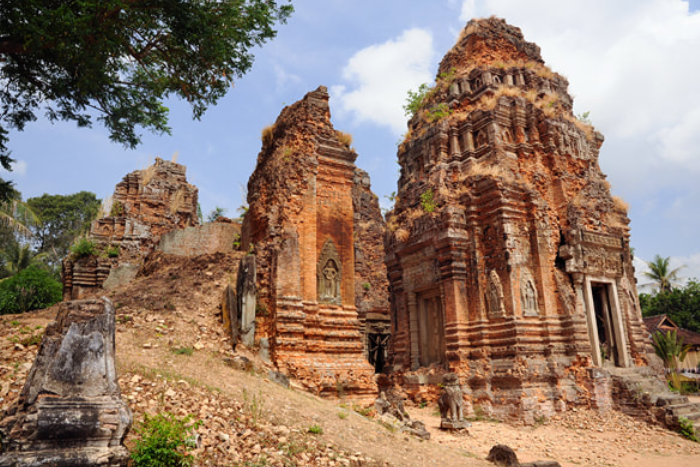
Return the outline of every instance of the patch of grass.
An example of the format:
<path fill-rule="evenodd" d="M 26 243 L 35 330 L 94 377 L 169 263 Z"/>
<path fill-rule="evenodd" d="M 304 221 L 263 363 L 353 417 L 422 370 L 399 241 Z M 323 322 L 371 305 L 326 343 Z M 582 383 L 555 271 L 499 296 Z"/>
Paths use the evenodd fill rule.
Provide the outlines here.
<path fill-rule="evenodd" d="M 261 139 L 264 147 L 268 146 L 272 143 L 274 130 L 274 125 L 271 124 L 264 127 L 261 133 Z"/>
<path fill-rule="evenodd" d="M 308 432 L 315 435 L 319 435 L 323 434 L 323 429 L 319 425 L 315 424 L 310 427 L 309 426 Z"/>
<path fill-rule="evenodd" d="M 248 391 L 244 388 L 243 390 L 244 408 L 248 413 L 251 417 L 253 426 L 257 426 L 258 422 L 262 417 L 264 401 L 263 401 L 261 392 L 259 392 L 257 396 L 255 394 L 249 395 Z"/>
<path fill-rule="evenodd" d="M 362 285 L 362 286 L 365 291 L 369 291 L 371 288 L 371 284 L 368 282 L 364 282 Z"/>
<path fill-rule="evenodd" d="M 22 323 L 18 322 L 20 321 L 14 320 L 10 322 L 11 326 L 16 327 L 20 325 Z"/>
<path fill-rule="evenodd" d="M 341 411 L 337 413 L 337 414 L 340 419 L 346 419 L 348 417 L 348 413 L 344 411 Z"/>
<path fill-rule="evenodd" d="M 176 355 L 181 355 L 192 356 L 195 350 L 191 347 L 181 347 L 177 348 L 174 348 L 170 351 Z"/>
<path fill-rule="evenodd" d="M 354 404 L 352 408 L 357 413 L 365 417 L 370 417 L 373 411 L 374 410 L 370 407 L 362 407 L 358 405 Z"/>
<path fill-rule="evenodd" d="M 37 335 L 32 335 L 20 341 L 21 344 L 25 346 L 29 346 L 34 345 L 38 346 L 42 341 L 43 337 L 43 334 L 35 334 Z"/>
<path fill-rule="evenodd" d="M 434 212 L 437 206 L 434 198 L 434 194 L 432 190 L 433 189 L 429 189 L 420 195 L 420 203 L 422 208 L 424 212 L 429 213 Z"/>
<path fill-rule="evenodd" d="M 428 402 L 426 401 L 422 401 L 419 406 L 421 409 L 426 407 L 428 404 Z"/>
<path fill-rule="evenodd" d="M 336 130 L 335 134 L 340 143 L 349 148 L 351 146 L 353 139 L 352 135 L 348 133 L 342 131 Z"/>
<path fill-rule="evenodd" d="M 125 324 L 132 321 L 132 317 L 129 315 L 121 315 L 116 318 L 117 323 L 124 324 Z"/>

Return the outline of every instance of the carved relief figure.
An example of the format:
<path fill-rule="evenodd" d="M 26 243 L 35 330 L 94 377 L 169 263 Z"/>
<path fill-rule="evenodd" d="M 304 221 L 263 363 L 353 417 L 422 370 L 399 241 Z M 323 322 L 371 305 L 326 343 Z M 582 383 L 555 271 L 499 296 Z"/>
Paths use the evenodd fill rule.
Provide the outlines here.
<path fill-rule="evenodd" d="M 323 298 L 332 299 L 339 298 L 340 294 L 339 292 L 338 269 L 335 263 L 332 259 L 329 259 L 326 264 L 325 268 L 323 270 Z"/>
<path fill-rule="evenodd" d="M 521 273 L 521 282 L 520 287 L 522 311 L 524 316 L 535 316 L 539 313 L 537 301 L 537 292 L 533 278 L 529 271 L 525 269 Z"/>
<path fill-rule="evenodd" d="M 492 270 L 489 275 L 488 296 L 489 313 L 493 316 L 501 316 L 504 314 L 503 299 L 504 295 L 500 279 L 495 270 Z"/>
<path fill-rule="evenodd" d="M 317 290 L 318 300 L 321 302 L 339 304 L 341 303 L 341 262 L 336 247 L 331 239 L 327 239 L 321 251 L 317 268 Z"/>

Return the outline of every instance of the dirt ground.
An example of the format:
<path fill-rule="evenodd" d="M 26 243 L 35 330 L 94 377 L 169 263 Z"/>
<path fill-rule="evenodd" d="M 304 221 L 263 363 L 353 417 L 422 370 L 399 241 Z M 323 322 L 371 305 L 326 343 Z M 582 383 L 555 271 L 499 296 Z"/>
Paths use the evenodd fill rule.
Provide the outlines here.
<path fill-rule="evenodd" d="M 479 466 L 492 465 L 484 460 L 492 445 L 505 444 L 513 448 L 521 461 L 553 459 L 565 466 L 697 467 L 700 463 L 700 446 L 662 427 L 649 425 L 614 411 L 602 414 L 576 409 L 532 428 L 485 420 L 474 421 L 466 433 L 441 432 L 436 406 L 406 406 L 410 415 L 424 422 L 432 438 L 426 442 L 385 427 L 349 400 L 325 400 L 293 387 L 289 390 L 269 380 L 265 364 L 243 347 L 238 353 L 253 360 L 255 368 L 245 371 L 232 368 L 228 341 L 221 326 L 218 307 L 220 295 L 233 270 L 216 266 L 218 262 L 230 262 L 231 258 L 222 257 L 185 264 L 160 264 L 158 273 L 109 294 L 117 307 L 117 363 L 123 396 L 129 401 L 137 427 L 144 414 L 169 411 L 179 415 L 192 414 L 203 421 L 198 449 L 199 465 L 277 466 L 284 467 L 311 465 L 338 467 L 366 465 L 385 465 L 415 467 L 432 466 L 438 458 L 441 465 Z M 36 354 L 38 337 L 55 315 L 55 308 L 26 314 L 0 316 L 0 410 L 4 409 L 16 399 Z M 126 444 L 131 447 L 135 435 L 132 430 Z"/>

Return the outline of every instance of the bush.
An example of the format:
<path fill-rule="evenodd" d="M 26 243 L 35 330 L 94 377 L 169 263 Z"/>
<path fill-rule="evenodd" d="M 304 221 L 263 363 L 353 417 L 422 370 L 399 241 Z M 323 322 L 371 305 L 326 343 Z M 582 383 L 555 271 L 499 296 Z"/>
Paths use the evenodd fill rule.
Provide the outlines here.
<path fill-rule="evenodd" d="M 31 266 L 12 277 L 0 282 L 0 314 L 6 314 L 19 313 L 48 307 L 62 300 L 62 287 L 60 283 L 52 278 L 51 274 L 35 266 Z"/>
<path fill-rule="evenodd" d="M 77 259 L 86 256 L 91 256 L 97 254 L 97 249 L 96 244 L 92 241 L 84 237 L 80 237 L 71 247 L 71 251 Z"/>
<path fill-rule="evenodd" d="M 142 438 L 137 441 L 134 449 L 131 454 L 134 467 L 188 467 L 193 465 L 194 458 L 185 449 L 194 448 L 195 444 L 192 433 L 202 422 L 192 422 L 192 415 L 180 419 L 171 413 L 167 412 L 150 417 L 145 413 L 143 423 L 134 431 Z"/>
<path fill-rule="evenodd" d="M 119 245 L 109 245 L 105 250 L 107 257 L 112 258 L 118 257 L 120 253 L 120 249 Z"/>

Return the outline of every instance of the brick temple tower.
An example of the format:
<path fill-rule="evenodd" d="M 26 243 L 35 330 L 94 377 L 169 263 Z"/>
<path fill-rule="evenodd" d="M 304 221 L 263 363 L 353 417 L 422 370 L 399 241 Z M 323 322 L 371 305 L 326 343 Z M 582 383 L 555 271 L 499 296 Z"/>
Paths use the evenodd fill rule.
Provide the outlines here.
<path fill-rule="evenodd" d="M 499 417 L 529 419 L 563 410 L 571 404 L 608 405 L 610 377 L 599 369 L 647 365 L 650 348 L 645 339 L 629 247 L 629 228 L 625 202 L 610 195 L 610 187 L 597 162 L 603 136 L 573 115 L 567 80 L 545 67 L 537 45 L 525 41 L 520 30 L 496 18 L 470 21 L 455 45 L 440 62 L 436 85 L 424 96 L 397 154 L 401 168 L 396 206 L 388 217 L 387 264 L 392 297 L 394 370 L 403 374 L 408 386 L 437 382 L 442 371 L 457 371 L 473 406 L 479 405 Z"/>

